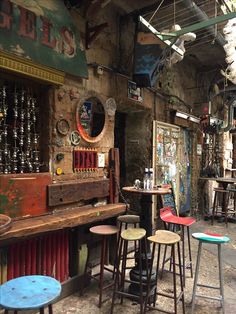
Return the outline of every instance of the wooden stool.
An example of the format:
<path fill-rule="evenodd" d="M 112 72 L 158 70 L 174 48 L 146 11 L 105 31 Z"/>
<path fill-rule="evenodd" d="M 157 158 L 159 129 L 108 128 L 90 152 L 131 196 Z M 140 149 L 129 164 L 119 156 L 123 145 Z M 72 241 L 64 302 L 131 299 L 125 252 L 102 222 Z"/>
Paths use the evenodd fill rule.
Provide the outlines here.
<path fill-rule="evenodd" d="M 224 297 L 223 276 L 222 262 L 221 249 L 221 245 L 222 243 L 226 243 L 230 240 L 228 237 L 217 234 L 203 233 L 193 233 L 191 236 L 199 241 L 197 259 L 195 275 L 193 288 L 192 301 L 192 313 L 194 312 L 195 300 L 196 297 L 199 297 L 214 300 L 219 300 L 221 303 L 222 308 L 224 314 Z M 200 261 L 202 247 L 202 243 L 217 244 L 218 248 L 218 258 L 219 272 L 219 276 L 220 286 L 218 287 L 202 284 L 198 284 L 198 280 Z M 202 287 L 215 289 L 219 289 L 220 291 L 220 296 L 216 297 L 199 294 L 196 293 L 197 287 Z"/>
<path fill-rule="evenodd" d="M 136 228 L 140 222 L 140 216 L 136 215 L 129 215 L 128 214 L 124 215 L 118 216 L 117 220 L 119 229 L 118 236 L 117 248 L 119 248 L 116 251 L 115 261 L 115 265 L 114 265 L 116 268 L 118 257 L 119 251 L 121 239 L 121 233 L 124 228 L 125 230 L 129 227 Z M 134 244 L 134 249 L 136 252 L 136 241 Z M 115 272 L 114 270 L 114 274 L 115 276 Z M 128 258 L 129 260 L 129 257 Z"/>
<path fill-rule="evenodd" d="M 145 236 L 146 234 L 146 230 L 142 228 L 131 228 L 125 230 L 121 232 L 121 237 L 120 248 L 118 258 L 118 267 L 120 271 L 117 270 L 115 276 L 115 280 L 112 300 L 111 309 L 110 313 L 113 313 L 116 294 L 120 296 L 121 304 L 123 303 L 123 296 L 130 297 L 139 301 L 140 305 L 140 314 L 142 314 L 144 309 L 144 294 L 143 289 L 145 284 L 143 281 L 143 271 L 146 271 L 146 275 L 148 275 L 147 264 L 147 253 L 146 240 Z M 128 243 L 131 241 L 137 242 L 138 245 L 136 254 L 138 255 L 138 261 L 136 266 L 139 271 L 139 281 L 131 280 L 126 279 L 126 273 L 127 265 Z M 125 291 L 125 283 L 129 283 L 137 285 L 139 288 L 138 294 L 132 294 Z M 143 255 L 145 260 L 146 265 L 143 265 Z M 144 241 L 144 245 L 142 245 L 141 241 Z M 121 272 L 121 279 L 120 277 Z"/>
<path fill-rule="evenodd" d="M 16 278 L 9 281 L 3 284 L 0 288 L 1 295 L 0 302 L 0 306 L 5 309 L 5 314 L 8 314 L 11 309 L 15 314 L 19 311 L 24 310 L 40 310 L 40 314 L 44 314 L 44 307 L 48 306 L 48 310 L 49 314 L 53 314 L 52 305 L 60 295 L 61 291 L 61 284 L 55 279 L 51 277 L 46 276 L 34 275 L 31 276 L 25 276 Z"/>
<path fill-rule="evenodd" d="M 225 216 L 225 223 L 227 227 L 228 225 L 228 213 L 229 195 L 229 191 L 221 188 L 214 188 L 214 197 L 212 213 L 212 224 L 213 226 L 215 215 L 216 215 L 219 213 L 220 213 Z M 219 201 L 221 201 L 221 208 L 219 211 Z"/>
<path fill-rule="evenodd" d="M 148 239 L 153 245 L 152 249 L 151 268 L 148 277 L 148 285 L 147 294 L 144 313 L 146 313 L 147 309 L 152 309 L 160 311 L 166 313 L 177 313 L 177 305 L 180 300 L 182 301 L 182 305 L 183 313 L 185 313 L 184 292 L 183 283 L 181 262 L 180 247 L 180 236 L 176 233 L 165 230 L 159 230 L 152 236 L 148 237 Z M 161 248 L 162 245 L 166 246 L 169 245 L 171 246 L 173 262 L 173 285 L 174 291 L 173 295 L 165 293 L 159 292 L 157 289 L 158 286 L 157 281 L 159 267 Z M 156 304 L 157 297 L 158 295 L 169 298 L 174 299 L 174 312 L 166 311 L 157 307 Z M 180 281 L 180 292 L 177 297 L 177 289 L 176 276 L 177 278 L 176 269 L 177 264 L 175 260 L 175 245 L 177 245 L 179 270 L 180 276 L 179 275 Z M 151 280 L 153 265 L 155 254 L 156 245 L 158 245 L 158 253 L 157 257 L 156 274 L 155 283 L 151 288 Z M 152 302 L 150 296 L 154 290 L 154 296 Z"/>
<path fill-rule="evenodd" d="M 117 234 L 119 230 L 116 226 L 108 225 L 97 225 L 99 226 L 94 226 L 89 229 L 91 233 L 98 235 L 102 237 L 101 249 L 100 260 L 100 269 L 99 273 L 90 276 L 96 280 L 98 276 L 100 278 L 98 279 L 99 285 L 99 300 L 98 307 L 100 308 L 102 304 L 102 298 L 103 290 L 107 289 L 113 285 L 113 282 L 104 287 L 104 272 L 105 270 L 110 272 L 113 273 L 113 270 L 112 270 L 105 266 L 106 257 L 107 253 L 108 245 L 108 240 L 109 236 Z M 89 256 L 88 256 L 86 265 L 85 270 L 85 276 L 87 272 L 88 262 Z"/>
<path fill-rule="evenodd" d="M 193 277 L 193 272 L 192 261 L 191 248 L 190 229 L 189 231 L 190 226 L 196 222 L 196 219 L 192 217 L 180 217 L 176 215 L 173 214 L 172 211 L 171 207 L 165 207 L 160 209 L 160 217 L 161 219 L 164 223 L 166 230 L 170 230 L 170 226 L 171 226 L 175 227 L 171 231 L 176 231 L 176 227 L 180 229 L 181 240 L 182 248 L 182 258 L 183 264 L 182 262 L 183 273 L 182 271 L 183 277 L 183 283 L 185 287 L 186 272 L 186 268 L 190 268 L 190 275 L 192 279 Z M 166 260 L 166 256 L 167 246 L 165 246 L 165 249 L 163 257 L 162 270 L 161 274 L 163 274 L 164 266 L 166 262 L 171 261 L 171 257 L 167 259 Z M 185 230 L 187 231 L 187 235 L 188 255 L 188 262 L 186 262 L 185 255 Z"/>

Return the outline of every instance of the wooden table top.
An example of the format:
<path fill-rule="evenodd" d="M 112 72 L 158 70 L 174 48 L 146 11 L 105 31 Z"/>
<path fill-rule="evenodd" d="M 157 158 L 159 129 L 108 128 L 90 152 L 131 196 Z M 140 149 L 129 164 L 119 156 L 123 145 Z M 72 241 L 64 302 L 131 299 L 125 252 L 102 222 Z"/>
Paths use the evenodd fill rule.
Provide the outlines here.
<path fill-rule="evenodd" d="M 199 177 L 200 180 L 210 180 L 219 182 L 232 183 L 236 183 L 236 178 L 224 177 Z"/>
<path fill-rule="evenodd" d="M 171 194 L 171 190 L 167 188 L 157 188 L 150 190 L 138 189 L 132 186 L 128 186 L 130 187 L 123 187 L 122 190 L 128 192 L 141 194 L 154 195 L 160 195 Z"/>

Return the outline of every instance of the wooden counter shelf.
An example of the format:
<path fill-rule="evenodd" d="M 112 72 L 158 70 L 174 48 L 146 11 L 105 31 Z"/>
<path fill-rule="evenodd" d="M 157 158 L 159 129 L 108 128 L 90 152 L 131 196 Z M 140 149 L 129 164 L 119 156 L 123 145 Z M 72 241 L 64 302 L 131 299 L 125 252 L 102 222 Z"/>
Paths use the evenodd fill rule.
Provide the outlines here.
<path fill-rule="evenodd" d="M 69 209 L 59 210 L 53 212 L 45 215 L 35 217 L 31 217 L 18 220 L 12 221 L 12 226 L 10 230 L 4 234 L 0 235 L 0 245 L 5 243 L 10 242 L 15 239 L 22 239 L 30 236 L 66 228 L 71 228 L 82 225 L 96 222 L 110 218 L 115 217 L 125 212 L 127 206 L 123 203 L 118 203 L 114 204 L 108 204 L 96 207 L 90 205 L 86 206 Z"/>

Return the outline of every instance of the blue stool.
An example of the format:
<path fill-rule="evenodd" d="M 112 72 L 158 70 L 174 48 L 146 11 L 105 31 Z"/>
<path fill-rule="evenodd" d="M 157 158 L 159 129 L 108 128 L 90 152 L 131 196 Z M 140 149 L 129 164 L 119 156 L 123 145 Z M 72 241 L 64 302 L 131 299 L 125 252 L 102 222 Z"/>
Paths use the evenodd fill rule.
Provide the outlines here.
<path fill-rule="evenodd" d="M 0 301 L 0 306 L 5 309 L 5 314 L 9 314 L 9 310 L 13 310 L 15 314 L 17 314 L 17 311 L 39 309 L 41 314 L 45 313 L 44 312 L 44 307 L 48 305 L 49 314 L 53 314 L 52 307 L 52 303 L 60 296 L 61 290 L 61 284 L 55 279 L 51 277 L 45 276 L 35 275 L 30 276 L 24 276 L 13 279 L 3 284 L 0 288 L 0 292 L 1 296 Z"/>
<path fill-rule="evenodd" d="M 229 238 L 225 236 L 217 234 L 205 233 L 193 233 L 191 236 L 199 241 L 197 259 L 195 275 L 193 288 L 192 303 L 192 312 L 193 314 L 195 303 L 195 298 L 198 297 L 214 300 L 219 300 L 221 303 L 222 308 L 224 314 L 224 297 L 223 276 L 222 264 L 221 249 L 221 244 L 229 242 Z M 218 248 L 218 258 L 219 272 L 219 276 L 220 286 L 218 287 L 201 284 L 198 284 L 198 278 L 200 262 L 202 243 L 217 244 Z M 220 296 L 216 297 L 199 294 L 196 294 L 197 286 L 215 289 L 219 289 L 220 291 Z"/>

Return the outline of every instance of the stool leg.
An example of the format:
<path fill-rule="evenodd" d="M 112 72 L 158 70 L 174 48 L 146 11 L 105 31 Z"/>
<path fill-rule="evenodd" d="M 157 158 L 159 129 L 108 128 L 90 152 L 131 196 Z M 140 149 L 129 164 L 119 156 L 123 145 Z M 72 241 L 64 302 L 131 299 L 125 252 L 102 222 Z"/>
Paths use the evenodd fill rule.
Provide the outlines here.
<path fill-rule="evenodd" d="M 143 314 L 143 291 L 142 274 L 142 247 L 141 240 L 138 241 L 139 245 L 139 285 L 140 289 L 139 287 L 140 297 L 140 314 Z"/>
<path fill-rule="evenodd" d="M 172 245 L 172 249 L 173 263 L 173 277 L 174 293 L 174 313 L 177 314 L 177 298 L 176 283 L 176 268 L 175 253 L 175 245 Z M 181 273 L 180 276 L 181 278 Z"/>
<path fill-rule="evenodd" d="M 105 262 L 106 246 L 106 237 L 104 236 L 103 235 L 101 251 L 100 267 L 99 284 L 99 303 L 98 307 L 101 308 L 102 302 L 103 283 L 104 279 L 104 266 Z"/>
<path fill-rule="evenodd" d="M 180 276 L 180 285 L 182 296 L 181 295 L 182 304 L 183 314 L 185 314 L 185 308 L 184 293 L 184 287 L 183 282 L 182 271 L 181 260 L 180 245 L 178 241 L 177 245 L 178 257 L 179 268 Z"/>
<path fill-rule="evenodd" d="M 187 226 L 187 230 L 188 242 L 188 246 L 189 258 L 190 266 L 191 278 L 193 278 L 193 270 L 192 261 L 191 246 L 191 242 L 190 233 L 189 226 Z"/>
<path fill-rule="evenodd" d="M 194 281 L 193 289 L 192 300 L 192 308 L 191 313 L 195 312 L 194 311 L 195 302 L 195 298 L 197 286 L 199 270 L 200 263 L 200 259 L 202 247 L 202 243 L 203 242 L 199 241 L 197 257 L 196 267 Z"/>
<path fill-rule="evenodd" d="M 48 305 L 48 310 L 49 314 L 53 314 L 52 304 Z"/>
<path fill-rule="evenodd" d="M 117 269 L 115 276 L 114 286 L 113 291 L 112 301 L 110 314 L 113 314 L 114 306 L 116 291 L 117 287 L 119 283 L 119 275 L 120 277 L 119 269 L 121 260 L 121 256 L 122 252 L 123 242 L 124 242 L 122 238 L 121 237 L 120 244 L 120 248 L 118 248 L 119 251 L 118 252 Z"/>
<path fill-rule="evenodd" d="M 217 192 L 215 191 L 214 199 L 213 204 L 212 213 L 212 217 L 211 222 L 213 226 L 214 223 L 214 219 L 217 203 Z"/>
<path fill-rule="evenodd" d="M 117 243 L 117 248 L 115 256 L 114 264 L 113 273 L 112 279 L 114 280 L 116 271 L 119 271 L 118 267 L 117 267 L 119 251 L 121 239 L 121 235 L 120 237 L 122 229 L 122 224 L 120 221 L 119 226 L 118 238 Z"/>
<path fill-rule="evenodd" d="M 220 288 L 220 292 L 222 300 L 221 299 L 221 304 L 223 311 L 223 313 L 225 313 L 224 304 L 224 290 L 223 273 L 222 261 L 221 248 L 221 244 L 218 244 L 218 256 L 219 270 L 219 274 Z"/>
<path fill-rule="evenodd" d="M 121 255 L 122 261 L 122 266 L 121 283 L 121 292 L 124 292 L 125 281 L 126 265 L 127 261 L 128 245 L 128 241 L 124 241 L 124 248 L 122 256 Z M 123 302 L 123 294 L 121 294 L 121 305 Z"/>
<path fill-rule="evenodd" d="M 183 268 L 183 284 L 185 287 L 185 276 L 186 272 L 185 265 L 185 231 L 184 226 L 181 226 L 182 236 L 182 252 Z"/>
<path fill-rule="evenodd" d="M 40 314 L 44 314 L 44 308 L 40 308 Z"/>

